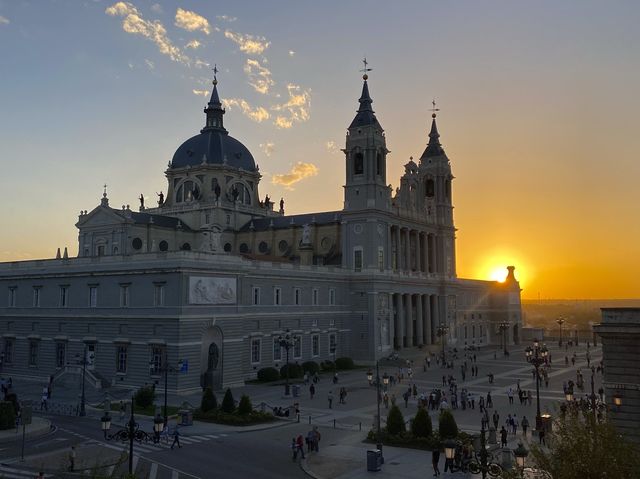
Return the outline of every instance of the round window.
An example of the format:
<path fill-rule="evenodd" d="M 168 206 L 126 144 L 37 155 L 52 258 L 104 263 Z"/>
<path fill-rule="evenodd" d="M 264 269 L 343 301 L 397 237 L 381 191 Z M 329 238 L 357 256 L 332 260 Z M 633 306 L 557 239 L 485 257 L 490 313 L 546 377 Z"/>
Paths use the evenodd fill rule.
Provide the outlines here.
<path fill-rule="evenodd" d="M 266 254 L 267 253 L 269 248 L 267 243 L 263 241 L 262 240 L 259 244 L 258 248 L 260 253 Z"/>
<path fill-rule="evenodd" d="M 167 241 L 164 241 L 164 240 L 159 243 L 159 250 L 165 252 L 163 251 L 167 251 L 169 246 Z"/>
<path fill-rule="evenodd" d="M 246 243 L 242 243 L 239 249 L 240 253 L 247 253 L 249 250 L 248 245 Z"/>
<path fill-rule="evenodd" d="M 225 243 L 224 247 L 224 251 L 227 252 L 231 252 L 232 248 L 232 245 L 229 243 Z"/>
<path fill-rule="evenodd" d="M 287 248 L 288 248 L 288 244 L 286 240 L 281 240 L 278 244 L 279 251 L 282 253 L 286 252 Z"/>
<path fill-rule="evenodd" d="M 333 244 L 333 240 L 332 239 L 328 237 L 324 237 L 321 241 L 321 248 L 323 251 L 327 251 L 331 248 Z"/>
<path fill-rule="evenodd" d="M 139 238 L 134 238 L 132 241 L 132 245 L 133 249 L 138 250 L 140 250 L 142 247 L 142 240 Z"/>
<path fill-rule="evenodd" d="M 181 248 L 182 250 L 189 251 L 191 250 L 191 247 L 189 243 L 187 242 L 183 244 Z"/>

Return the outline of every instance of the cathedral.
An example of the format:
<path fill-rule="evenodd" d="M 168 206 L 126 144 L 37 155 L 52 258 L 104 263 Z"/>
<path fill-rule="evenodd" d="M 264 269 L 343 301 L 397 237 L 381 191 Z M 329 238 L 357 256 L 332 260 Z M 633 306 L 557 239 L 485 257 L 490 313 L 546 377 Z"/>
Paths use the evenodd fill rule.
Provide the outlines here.
<path fill-rule="evenodd" d="M 261 173 L 250 151 L 225 129 L 223 107 L 215 78 L 202 130 L 178 147 L 166 170 L 167 188 L 154 205 L 145 205 L 142 195 L 138 210 L 110 205 L 106 187 L 99 205 L 78 215 L 78 257 L 70 257 L 66 249 L 54 259 L 0 263 L 0 290 L 6 293 L 6 301 L 0 301 L 0 371 L 15 378 L 45 380 L 79 372 L 78 363 L 86 363 L 87 379 L 94 387 L 135 387 L 161 380 L 168 369 L 168 389 L 184 395 L 209 385 L 218 390 L 254 379 L 261 368 L 284 366 L 287 356 L 292 363 L 350 357 L 362 365 L 406 348 L 439 349 L 442 342 L 460 348 L 518 342 L 521 323 L 520 288 L 510 265 L 505 283 L 457 278 L 451 164 L 441 143 L 434 112 L 426 146 L 416 163 L 410 159 L 395 191 L 387 181 L 387 150 L 385 133 L 374 111 L 366 73 L 355 116 L 348 126 L 344 148 L 344 204 L 341 210 L 287 216 L 283 200 L 259 199 Z M 280 344 L 285 335 L 290 339 L 287 351 Z"/>

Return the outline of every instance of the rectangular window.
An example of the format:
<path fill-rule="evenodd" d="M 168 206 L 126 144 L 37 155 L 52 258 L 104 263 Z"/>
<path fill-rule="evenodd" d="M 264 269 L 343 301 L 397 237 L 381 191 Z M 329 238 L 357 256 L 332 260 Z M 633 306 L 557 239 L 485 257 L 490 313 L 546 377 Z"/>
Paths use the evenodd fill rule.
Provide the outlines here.
<path fill-rule="evenodd" d="M 67 286 L 60 286 L 60 307 L 68 307 L 69 299 L 69 287 Z"/>
<path fill-rule="evenodd" d="M 273 358 L 274 362 L 276 361 L 280 361 L 282 358 L 282 352 L 279 339 L 278 337 L 274 337 L 273 340 Z"/>
<path fill-rule="evenodd" d="M 255 305 L 259 305 L 260 303 L 260 288 L 258 287 L 253 287 L 252 290 L 252 304 Z"/>
<path fill-rule="evenodd" d="M 164 306 L 165 302 L 165 286 L 161 284 L 158 284 L 154 285 L 154 305 L 157 306 Z"/>
<path fill-rule="evenodd" d="M 56 345 L 56 366 L 57 368 L 61 368 L 65 367 L 66 363 L 66 342 L 57 342 Z"/>
<path fill-rule="evenodd" d="M 261 340 L 259 339 L 252 339 L 251 342 L 251 360 L 252 364 L 260 363 L 261 357 Z"/>
<path fill-rule="evenodd" d="M 337 350 L 337 338 L 335 333 L 330 333 L 329 336 L 329 352 L 331 355 L 335 355 Z"/>
<path fill-rule="evenodd" d="M 275 288 L 274 289 L 274 295 L 273 304 L 276 305 L 280 305 L 281 303 L 281 288 L 277 287 Z"/>
<path fill-rule="evenodd" d="M 385 268 L 384 267 L 384 252 L 383 248 L 380 247 L 378 250 L 378 268 L 380 272 L 383 272 Z"/>
<path fill-rule="evenodd" d="M 319 304 L 319 290 L 314 288 L 312 291 L 312 305 L 314 305 L 314 306 Z"/>
<path fill-rule="evenodd" d="M 330 318 L 329 323 L 330 326 L 335 326 L 335 320 L 334 318 Z"/>
<path fill-rule="evenodd" d="M 160 375 L 163 365 L 164 347 L 159 345 L 155 345 L 151 347 L 150 369 L 150 373 L 152 376 L 156 376 Z"/>
<path fill-rule="evenodd" d="M 6 338 L 4 342 L 4 363 L 8 364 L 12 364 L 13 362 L 14 340 L 12 339 Z"/>
<path fill-rule="evenodd" d="M 10 287 L 9 289 L 8 306 L 11 307 L 16 307 L 17 287 Z"/>
<path fill-rule="evenodd" d="M 298 336 L 294 336 L 293 355 L 294 359 L 299 359 L 302 357 L 301 342 L 301 336 L 297 335 Z"/>
<path fill-rule="evenodd" d="M 89 307 L 93 308 L 97 307 L 98 291 L 98 287 L 96 286 L 90 286 L 89 289 Z"/>
<path fill-rule="evenodd" d="M 331 288 L 330 290 L 329 288 L 329 303 L 330 305 L 334 305 L 336 304 L 336 300 L 335 289 Z"/>
<path fill-rule="evenodd" d="M 300 305 L 301 303 L 301 289 L 299 288 L 294 288 L 294 304 L 296 305 Z"/>
<path fill-rule="evenodd" d="M 126 373 L 127 369 L 127 345 L 122 344 L 117 346 L 116 365 L 116 373 Z"/>
<path fill-rule="evenodd" d="M 312 356 L 319 356 L 320 351 L 319 340 L 319 335 L 315 334 L 317 335 L 312 335 Z"/>
<path fill-rule="evenodd" d="M 34 287 L 33 290 L 33 307 L 40 307 L 41 289 L 40 287 Z"/>
<path fill-rule="evenodd" d="M 129 307 L 130 303 L 130 286 L 128 285 L 120 285 L 120 306 L 123 307 Z"/>
<path fill-rule="evenodd" d="M 315 318 L 313 319 L 312 320 L 312 327 L 317 328 L 318 326 L 318 320 L 319 319 Z"/>
<path fill-rule="evenodd" d="M 30 340 L 29 343 L 29 366 L 30 366 L 34 367 L 38 365 L 39 341 L 37 340 Z"/>
<path fill-rule="evenodd" d="M 362 269 L 363 263 L 363 253 L 362 249 L 357 249 L 355 250 L 354 251 L 354 271 L 359 273 Z"/>

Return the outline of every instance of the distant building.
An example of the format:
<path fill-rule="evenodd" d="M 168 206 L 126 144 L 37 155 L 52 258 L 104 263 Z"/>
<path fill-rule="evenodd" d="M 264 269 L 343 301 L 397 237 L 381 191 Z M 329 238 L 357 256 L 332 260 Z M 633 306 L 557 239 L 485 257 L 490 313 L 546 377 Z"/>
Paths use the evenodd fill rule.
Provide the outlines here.
<path fill-rule="evenodd" d="M 610 418 L 613 424 L 619 432 L 635 442 L 640 444 L 640 350 L 638 346 L 640 342 L 640 308 L 602 308 L 602 323 L 593 327 L 601 339 L 603 354 L 604 373 L 603 384 Z M 614 397 L 620 398 L 621 406 L 614 405 Z"/>
<path fill-rule="evenodd" d="M 264 367 L 283 367 L 286 355 L 278 340 L 288 329 L 293 339 L 289 360 L 300 363 L 348 356 L 367 364 L 395 349 L 439 345 L 438 326 L 447 325 L 446 342 L 457 347 L 500 344 L 499 322 L 509 321 L 508 342 L 518 342 L 521 325 L 520 289 L 511 266 L 505 283 L 459 279 L 456 271 L 451 164 L 441 144 L 434 113 L 427 145 L 417 163 L 410 158 L 395 193 L 387 182 L 387 139 L 374 111 L 365 76 L 357 113 L 346 131 L 344 205 L 341 210 L 286 216 L 284 200 L 261 198 L 258 191 L 261 175 L 250 151 L 225 130 L 216 79 L 206 113 L 205 127 L 176 150 L 165 172 L 169 186 L 152 208 L 141 201 L 138 212 L 126 205 L 113 209 L 105 190 L 99 206 L 78 215 L 78 257 L 68 258 L 66 252 L 55 259 L 0 263 L 0 287 L 7 301 L 0 301 L 0 327 L 3 353 L 2 374 L 40 379 L 77 370 L 72 364 L 85 353 L 92 382 L 131 386 L 159 380 L 166 365 L 183 371 L 169 376 L 169 389 L 183 394 L 211 384 L 215 389 L 242 384 Z"/>

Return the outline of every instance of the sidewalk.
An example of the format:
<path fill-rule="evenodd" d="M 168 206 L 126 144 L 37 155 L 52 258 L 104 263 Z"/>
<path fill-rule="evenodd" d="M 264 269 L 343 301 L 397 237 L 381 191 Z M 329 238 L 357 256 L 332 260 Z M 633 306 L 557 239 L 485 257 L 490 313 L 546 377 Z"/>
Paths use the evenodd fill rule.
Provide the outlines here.
<path fill-rule="evenodd" d="M 51 427 L 51 422 L 43 417 L 33 416 L 32 423 L 25 427 L 25 439 L 30 439 L 41 436 L 49 432 Z M 23 432 L 22 425 L 18 429 L 14 428 L 0 431 L 0 443 L 4 443 L 22 440 Z"/>

